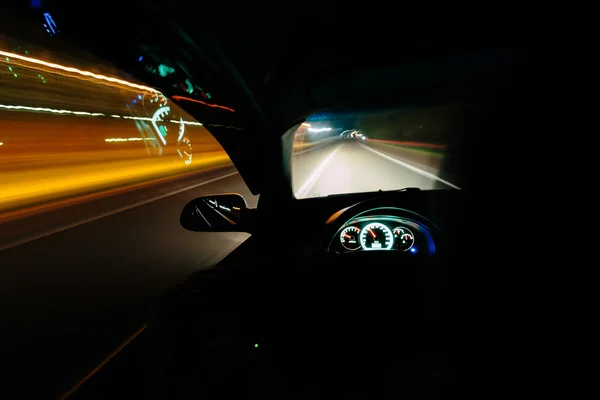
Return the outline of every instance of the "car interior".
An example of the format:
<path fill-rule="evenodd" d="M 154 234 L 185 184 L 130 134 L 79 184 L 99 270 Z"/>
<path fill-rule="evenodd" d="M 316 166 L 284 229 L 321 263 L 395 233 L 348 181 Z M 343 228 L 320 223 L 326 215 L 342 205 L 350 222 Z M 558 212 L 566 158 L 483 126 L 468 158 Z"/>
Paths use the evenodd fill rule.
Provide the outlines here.
<path fill-rule="evenodd" d="M 252 236 L 211 270 L 197 272 L 162 296 L 150 318 L 145 332 L 73 394 L 73 399 L 126 395 L 136 398 L 165 399 L 276 398 L 280 399 L 363 398 L 440 398 L 449 394 L 461 362 L 460 349 L 465 339 L 456 298 L 461 296 L 460 275 L 473 260 L 473 248 L 485 242 L 483 227 L 491 215 L 475 212 L 480 201 L 469 195 L 485 182 L 483 166 L 493 163 L 476 150 L 490 144 L 480 136 L 500 137 L 524 111 L 524 99 L 513 94 L 527 79 L 528 53 L 523 48 L 462 41 L 446 36 L 419 41 L 402 29 L 392 36 L 356 29 L 332 29 L 323 13 L 309 26 L 293 24 L 256 31 L 203 29 L 177 0 L 164 9 L 151 2 L 136 10 L 139 20 L 162 16 L 163 30 L 139 29 L 125 37 L 121 29 L 107 29 L 103 15 L 74 18 L 84 7 L 57 1 L 57 14 L 71 33 L 102 30 L 103 35 L 74 35 L 72 39 L 163 93 L 206 126 L 227 152 L 253 194 L 260 195 L 257 209 L 248 208 L 244 199 L 235 193 L 216 194 L 191 201 L 181 212 L 181 227 L 192 231 L 247 232 Z M 460 178 L 460 189 L 423 190 L 413 187 L 296 199 L 292 177 L 296 128 L 315 112 L 441 105 L 466 105 L 451 153 L 445 160 Z M 211 89 L 212 101 L 236 112 L 183 99 L 175 85 L 189 77 Z M 164 77 L 151 72 L 140 57 L 167 60 L 179 66 L 177 73 Z M 132 14 L 114 15 L 113 26 L 125 26 Z"/>

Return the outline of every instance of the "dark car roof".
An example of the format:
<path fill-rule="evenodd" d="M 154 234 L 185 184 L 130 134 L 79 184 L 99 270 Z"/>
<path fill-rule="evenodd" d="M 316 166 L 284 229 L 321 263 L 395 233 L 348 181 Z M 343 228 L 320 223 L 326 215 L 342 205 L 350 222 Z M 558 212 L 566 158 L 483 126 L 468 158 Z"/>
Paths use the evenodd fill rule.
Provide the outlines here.
<path fill-rule="evenodd" d="M 431 91 L 431 85 L 456 81 L 458 70 L 463 69 L 460 79 L 471 75 L 460 58 L 471 59 L 483 50 L 491 53 L 503 47 L 492 41 L 483 42 L 479 35 L 458 35 L 456 27 L 446 31 L 433 20 L 421 22 L 415 17 L 398 18 L 396 25 L 383 27 L 363 12 L 368 8 L 365 3 L 354 13 L 362 19 L 352 19 L 342 12 L 351 8 L 331 1 L 309 2 L 286 2 L 285 7 L 269 2 L 255 1 L 245 10 L 235 3 L 193 2 L 181 0 L 127 2 L 130 7 L 123 7 L 124 3 L 111 0 L 100 3 L 92 10 L 89 3 L 70 0 L 46 0 L 45 4 L 64 27 L 63 33 L 146 81 L 151 78 L 138 71 L 137 59 L 142 46 L 172 64 L 177 64 L 201 86 L 212 87 L 214 103 L 222 102 L 252 120 L 262 113 L 279 135 L 282 127 L 312 110 L 336 106 L 341 103 L 368 104 L 375 101 L 386 102 L 380 87 L 390 83 L 390 74 L 403 78 L 401 82 L 393 82 L 390 91 L 396 96 L 400 87 L 410 84 L 410 92 L 404 101 L 413 101 L 417 91 Z M 159 80 L 152 82 L 170 95 L 182 94 Z M 450 64 L 431 69 L 430 65 L 439 65 L 451 58 Z M 380 17 L 386 10 L 372 7 Z M 284 102 L 285 116 L 281 115 Z"/>
<path fill-rule="evenodd" d="M 273 3 L 253 2 L 247 13 L 236 5 L 224 3 L 219 6 L 177 0 L 132 2 L 125 7 L 123 2 L 106 1 L 91 7 L 89 3 L 66 0 L 48 0 L 43 5 L 61 25 L 63 35 L 147 83 L 162 90 L 202 123 L 213 125 L 210 129 L 228 152 L 252 191 L 258 194 L 261 185 L 260 174 L 255 158 L 261 151 L 262 142 L 278 135 L 313 112 L 330 108 L 460 101 L 478 96 L 492 84 L 498 84 L 497 73 L 514 60 L 515 49 L 490 42 L 483 43 L 478 36 L 466 41 L 461 37 L 432 29 L 432 23 L 423 23 L 414 18 L 404 18 L 392 29 L 377 29 L 378 24 L 362 24 L 369 19 L 358 11 L 362 19 L 354 19 L 357 23 L 348 25 L 337 4 L 325 1 L 316 3 L 286 3 L 288 12 L 277 14 Z M 144 56 L 174 66 L 178 71 L 177 76 L 165 79 L 149 73 L 139 61 Z M 173 79 L 181 81 L 187 77 L 212 95 L 210 99 L 186 95 Z M 201 102 L 194 102 L 176 97 L 183 96 Z"/>

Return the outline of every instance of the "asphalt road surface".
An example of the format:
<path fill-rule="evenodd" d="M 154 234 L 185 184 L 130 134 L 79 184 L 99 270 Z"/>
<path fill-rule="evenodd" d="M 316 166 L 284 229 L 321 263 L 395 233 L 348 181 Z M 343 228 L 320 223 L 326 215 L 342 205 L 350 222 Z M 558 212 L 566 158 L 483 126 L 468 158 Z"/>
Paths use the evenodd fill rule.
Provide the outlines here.
<path fill-rule="evenodd" d="M 293 169 L 293 186 L 297 198 L 324 196 L 334 194 L 383 190 L 395 190 L 407 187 L 417 187 L 423 190 L 438 189 L 457 189 L 457 186 L 437 176 L 434 171 L 428 171 L 426 166 L 417 165 L 412 161 L 400 158 L 396 155 L 369 146 L 368 142 L 344 141 L 340 140 L 332 142 L 320 147 L 295 153 Z"/>
<path fill-rule="evenodd" d="M 179 224 L 179 216 L 184 204 L 198 196 L 232 191 L 242 193 L 251 207 L 256 207 L 257 197 L 251 195 L 236 170 L 230 166 L 191 176 L 169 183 L 169 191 L 161 190 L 166 185 L 146 186 L 118 195 L 80 204 L 58 211 L 63 216 L 62 225 L 69 228 L 61 231 L 59 221 L 52 213 L 42 214 L 21 222 L 41 237 L 29 242 L 25 230 L 14 233 L 13 246 L 0 251 L 0 327 L 0 398 L 56 398 L 92 369 L 146 321 L 146 313 L 156 296 L 194 271 L 213 266 L 250 235 L 242 233 L 195 233 L 184 230 Z M 10 224 L 0 226 L 2 232 L 12 231 Z"/>

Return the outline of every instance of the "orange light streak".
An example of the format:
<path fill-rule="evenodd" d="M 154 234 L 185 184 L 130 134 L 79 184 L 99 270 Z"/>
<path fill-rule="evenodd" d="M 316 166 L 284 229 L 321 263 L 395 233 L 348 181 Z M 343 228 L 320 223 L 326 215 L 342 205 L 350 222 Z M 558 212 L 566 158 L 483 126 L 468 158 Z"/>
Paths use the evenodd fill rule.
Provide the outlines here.
<path fill-rule="evenodd" d="M 202 104 L 210 107 L 223 109 L 231 112 L 235 112 L 235 110 L 231 108 L 224 106 L 216 104 L 212 104 L 204 102 L 199 100 L 186 97 L 177 95 L 173 96 L 172 95 L 172 99 L 177 100 L 181 100 L 193 102 Z"/>

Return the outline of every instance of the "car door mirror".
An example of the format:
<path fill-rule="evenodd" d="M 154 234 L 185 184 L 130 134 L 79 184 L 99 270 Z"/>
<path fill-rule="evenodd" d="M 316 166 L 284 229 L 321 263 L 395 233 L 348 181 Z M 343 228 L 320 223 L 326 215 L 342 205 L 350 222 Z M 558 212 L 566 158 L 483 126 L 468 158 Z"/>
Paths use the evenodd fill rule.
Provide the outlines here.
<path fill-rule="evenodd" d="M 198 232 L 249 232 L 248 222 L 244 220 L 244 216 L 250 211 L 243 196 L 231 193 L 232 194 L 222 194 L 199 197 L 189 202 L 182 211 L 180 218 L 180 222 L 183 227 L 188 230 Z"/>

